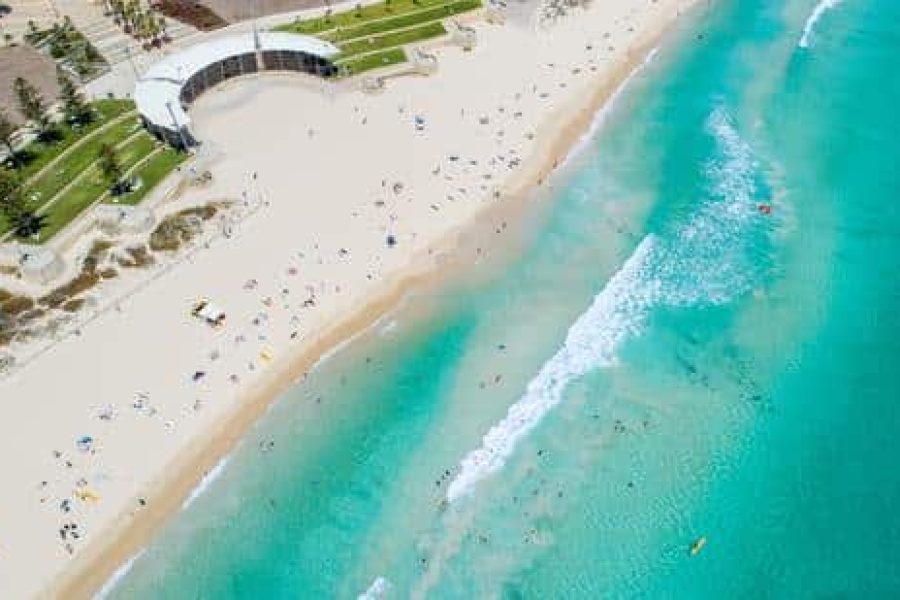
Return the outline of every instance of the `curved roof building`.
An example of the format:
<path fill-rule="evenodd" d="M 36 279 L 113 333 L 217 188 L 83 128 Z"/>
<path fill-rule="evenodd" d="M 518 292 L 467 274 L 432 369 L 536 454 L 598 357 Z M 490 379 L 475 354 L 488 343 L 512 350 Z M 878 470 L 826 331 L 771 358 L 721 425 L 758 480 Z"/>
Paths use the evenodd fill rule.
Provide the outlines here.
<path fill-rule="evenodd" d="M 298 71 L 329 77 L 337 72 L 330 60 L 340 52 L 335 45 L 313 37 L 279 32 L 255 32 L 225 37 L 198 44 L 165 58 L 152 66 L 135 85 L 134 100 L 146 126 L 154 133 L 177 145 L 193 142 L 188 129 L 191 122 L 186 110 L 190 103 L 207 89 L 229 78 L 266 70 Z"/>

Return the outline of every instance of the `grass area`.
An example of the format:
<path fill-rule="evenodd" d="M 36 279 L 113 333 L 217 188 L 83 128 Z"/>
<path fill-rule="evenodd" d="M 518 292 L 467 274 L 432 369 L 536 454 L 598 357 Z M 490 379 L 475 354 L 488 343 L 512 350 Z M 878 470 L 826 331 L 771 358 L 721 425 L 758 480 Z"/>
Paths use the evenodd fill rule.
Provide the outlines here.
<path fill-rule="evenodd" d="M 22 178 L 26 179 L 39 171 L 48 164 L 79 141 L 120 116 L 135 109 L 134 103 L 129 100 L 100 100 L 90 103 L 95 111 L 96 118 L 86 126 L 77 128 L 61 124 L 57 127 L 61 138 L 52 143 L 33 142 L 19 152 L 19 156 L 25 164 L 16 170 Z"/>
<path fill-rule="evenodd" d="M 93 103 L 98 118 L 80 131 L 64 126 L 60 128 L 62 138 L 55 144 L 32 143 L 25 149 L 29 161 L 18 172 L 25 179 L 34 175 L 69 149 L 73 150 L 27 185 L 24 191 L 26 197 L 31 198 L 30 209 L 44 214 L 44 226 L 37 237 L 27 240 L 36 243 L 42 243 L 50 239 L 86 209 L 100 200 L 112 200 L 108 195 L 109 186 L 95 166 L 101 145 L 107 143 L 117 146 L 120 164 L 126 172 L 137 167 L 129 176 L 141 178 L 142 187 L 115 200 L 124 204 L 137 204 L 167 175 L 189 156 L 168 148 L 161 150 L 153 137 L 141 129 L 136 116 L 127 116 L 135 109 L 132 101 L 102 100 Z M 43 210 L 48 201 L 77 179 L 77 183 L 70 187 Z M 0 235 L 9 229 L 0 217 Z"/>
<path fill-rule="evenodd" d="M 480 8 L 481 0 L 458 0 L 456 1 L 394 17 L 376 20 L 350 27 L 341 27 L 331 32 L 323 34 L 322 38 L 335 43 L 409 27 L 429 22 L 448 18 L 452 16 Z"/>
<path fill-rule="evenodd" d="M 146 132 L 142 132 L 119 149 L 118 153 L 123 169 L 126 173 L 154 151 L 157 147 L 157 143 L 155 139 Z"/>
<path fill-rule="evenodd" d="M 337 63 L 338 65 L 346 70 L 348 74 L 353 75 L 361 73 L 370 70 L 380 68 L 391 65 L 404 63 L 407 59 L 405 52 L 402 48 L 392 48 L 390 49 L 345 60 Z"/>
<path fill-rule="evenodd" d="M 107 197 L 106 201 L 120 204 L 135 205 L 139 204 L 145 197 L 152 190 L 168 175 L 178 166 L 188 158 L 188 154 L 175 151 L 171 147 L 167 147 L 154 154 L 135 171 L 131 176 L 141 181 L 141 187 L 118 198 Z"/>
<path fill-rule="evenodd" d="M 445 35 L 447 32 L 443 24 L 439 21 L 433 21 L 420 26 L 362 39 L 353 40 L 339 45 L 341 52 L 339 59 L 348 58 L 358 54 L 390 48 Z"/>
<path fill-rule="evenodd" d="M 389 0 L 389 1 L 361 7 L 357 10 L 352 10 L 336 14 L 318 17 L 304 21 L 297 21 L 277 27 L 276 30 L 304 34 L 317 34 L 340 27 L 351 27 L 365 22 L 383 18 L 397 16 L 426 8 L 445 4 L 447 0 Z"/>
<path fill-rule="evenodd" d="M 91 166 L 78 185 L 72 187 L 47 210 L 45 225 L 35 242 L 42 243 L 51 238 L 86 209 L 104 196 L 109 191 L 109 184 L 95 167 Z M 118 153 L 123 169 L 127 171 L 139 163 L 156 149 L 156 141 L 148 134 L 142 132 L 119 149 Z"/>
<path fill-rule="evenodd" d="M 38 236 L 29 240 L 35 243 L 42 243 L 47 241 L 67 225 L 85 209 L 92 204 L 108 189 L 108 185 L 97 170 L 92 169 L 84 176 L 79 185 L 74 186 L 46 212 L 45 226 L 41 230 Z"/>
<path fill-rule="evenodd" d="M 299 21 L 279 26 L 275 30 L 316 36 L 324 40 L 337 44 L 341 51 L 335 62 L 341 67 L 344 75 L 354 75 L 370 70 L 406 62 L 407 56 L 401 46 L 446 35 L 447 31 L 442 23 L 443 19 L 482 7 L 482 0 L 387 0 L 383 2 L 335 14 L 329 14 L 305 21 Z"/>
<path fill-rule="evenodd" d="M 23 191 L 26 198 L 34 198 L 30 203 L 30 208 L 35 211 L 92 164 L 103 140 L 112 140 L 114 144 L 126 139 L 137 122 L 134 118 L 126 117 L 120 122 L 111 123 L 126 114 L 134 111 L 134 102 L 117 100 L 102 100 L 92 103 L 97 118 L 83 128 L 74 128 L 64 125 L 59 126 L 60 139 L 54 143 L 33 142 L 20 152 L 26 164 L 15 172 L 25 181 L 33 176 L 70 149 L 70 153 L 42 175 L 29 183 Z M 4 219 L 0 216 L 0 236 L 10 229 Z"/>
<path fill-rule="evenodd" d="M 92 165 L 96 159 L 102 144 L 107 143 L 116 145 L 125 140 L 139 128 L 139 124 L 136 118 L 126 118 L 86 139 L 79 147 L 65 158 L 26 187 L 26 196 L 31 199 L 31 208 L 35 209 L 41 206 L 66 186 L 77 176 Z"/>

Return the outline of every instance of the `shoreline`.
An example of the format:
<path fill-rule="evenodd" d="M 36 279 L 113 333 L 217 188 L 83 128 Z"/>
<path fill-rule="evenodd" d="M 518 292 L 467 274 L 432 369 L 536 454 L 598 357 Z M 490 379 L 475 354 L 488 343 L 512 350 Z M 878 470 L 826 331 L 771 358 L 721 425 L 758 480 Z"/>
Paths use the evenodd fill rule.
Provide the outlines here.
<path fill-rule="evenodd" d="M 338 348 L 369 330 L 387 315 L 403 307 L 405 299 L 413 292 L 450 281 L 472 262 L 473 254 L 467 252 L 481 236 L 481 228 L 497 218 L 521 219 L 558 169 L 566 167 L 583 149 L 583 142 L 590 139 L 602 126 L 605 112 L 634 75 L 648 63 L 658 44 L 686 14 L 684 10 L 659 23 L 655 30 L 649 31 L 626 52 L 626 58 L 590 83 L 593 94 L 572 98 L 536 127 L 535 139 L 543 142 L 523 161 L 521 169 L 502 182 L 500 200 L 475 213 L 467 223 L 448 232 L 425 252 L 420 252 L 369 295 L 363 306 L 314 333 L 315 337 L 279 358 L 261 378 L 239 394 L 237 405 L 204 433 L 193 440 L 164 470 L 170 474 L 140 487 L 159 491 L 142 495 L 148 504 L 138 512 L 127 509 L 119 513 L 103 531 L 103 537 L 93 540 L 54 581 L 41 592 L 40 597 L 89 598 L 106 586 L 127 562 L 137 558 L 165 524 L 179 512 L 207 475 L 225 460 L 251 427 L 291 388 L 308 372 Z"/>

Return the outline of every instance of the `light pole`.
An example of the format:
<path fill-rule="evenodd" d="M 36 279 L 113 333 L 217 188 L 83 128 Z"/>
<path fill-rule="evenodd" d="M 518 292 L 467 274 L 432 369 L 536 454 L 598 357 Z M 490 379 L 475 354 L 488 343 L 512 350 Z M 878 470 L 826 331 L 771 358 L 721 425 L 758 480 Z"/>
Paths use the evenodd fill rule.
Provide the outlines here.
<path fill-rule="evenodd" d="M 173 110 L 171 101 L 167 101 L 166 106 L 170 115 L 172 119 L 173 125 L 178 133 L 184 150 L 186 153 L 188 150 L 188 145 L 182 128 L 179 126 Z"/>
<path fill-rule="evenodd" d="M 136 83 L 140 78 L 140 77 L 132 56 L 130 46 L 125 46 L 125 52 L 130 65 L 134 74 L 135 79 Z"/>

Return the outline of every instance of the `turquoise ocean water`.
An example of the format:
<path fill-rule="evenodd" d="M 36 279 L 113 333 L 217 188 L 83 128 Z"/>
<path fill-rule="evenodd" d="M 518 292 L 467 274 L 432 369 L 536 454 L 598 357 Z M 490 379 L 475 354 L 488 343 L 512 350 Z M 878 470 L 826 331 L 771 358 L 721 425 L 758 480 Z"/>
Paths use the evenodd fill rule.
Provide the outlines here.
<path fill-rule="evenodd" d="M 415 295 L 407 306 L 326 362 L 307 381 L 288 393 L 250 433 L 216 479 L 163 531 L 109 594 L 115 598 L 352 598 L 368 590 L 372 597 L 501 598 L 883 598 L 900 597 L 900 469 L 896 464 L 900 411 L 900 4 L 894 0 L 812 1 L 722 0 L 701 6 L 628 86 L 599 130 L 556 179 L 553 190 L 528 214 L 522 239 L 477 267 L 476 274 Z M 693 558 L 689 546 L 702 535 L 708 544 Z"/>

